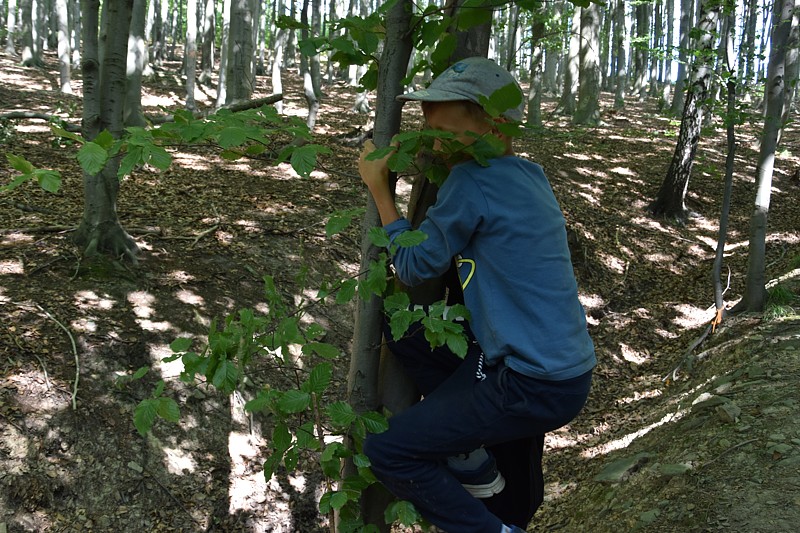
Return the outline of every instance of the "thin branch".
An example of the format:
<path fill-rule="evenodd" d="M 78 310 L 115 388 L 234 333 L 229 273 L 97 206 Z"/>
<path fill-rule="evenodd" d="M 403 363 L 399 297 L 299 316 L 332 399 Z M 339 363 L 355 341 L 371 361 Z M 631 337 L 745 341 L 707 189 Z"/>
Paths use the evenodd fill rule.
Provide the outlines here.
<path fill-rule="evenodd" d="M 73 410 L 77 410 L 76 400 L 78 388 L 80 371 L 80 363 L 76 343 L 72 334 L 66 326 L 65 326 L 40 305 L 38 303 L 37 308 L 42 311 L 45 315 L 63 329 L 69 337 L 72 347 L 76 369 L 72 395 L 72 406 Z"/>

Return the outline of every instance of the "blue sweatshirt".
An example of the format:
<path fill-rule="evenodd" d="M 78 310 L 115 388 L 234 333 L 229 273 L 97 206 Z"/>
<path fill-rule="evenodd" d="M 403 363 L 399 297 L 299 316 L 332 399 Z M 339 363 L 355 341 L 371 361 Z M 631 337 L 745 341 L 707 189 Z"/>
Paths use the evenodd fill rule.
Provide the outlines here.
<path fill-rule="evenodd" d="M 553 381 L 574 378 L 592 369 L 596 362 L 592 341 L 588 335 L 584 311 L 580 303 L 569 252 L 564 217 L 541 166 L 515 156 L 507 156 L 491 160 L 488 168 L 469 160 L 454 166 L 419 229 L 429 237 L 420 245 L 395 250 L 393 261 L 398 277 L 412 287 L 444 273 L 455 256 L 467 308 L 471 314 L 470 325 L 490 365 L 504 359 L 507 366 L 527 376 Z M 411 227 L 407 220 L 402 218 L 384 227 L 392 240 Z"/>

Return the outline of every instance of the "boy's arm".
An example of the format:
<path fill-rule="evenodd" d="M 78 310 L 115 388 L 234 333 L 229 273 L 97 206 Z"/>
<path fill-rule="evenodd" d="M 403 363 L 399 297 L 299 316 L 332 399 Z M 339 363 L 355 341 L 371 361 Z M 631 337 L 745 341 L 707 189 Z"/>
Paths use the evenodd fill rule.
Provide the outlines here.
<path fill-rule="evenodd" d="M 367 156 L 377 148 L 371 140 L 366 140 L 358 164 L 359 172 L 363 181 L 367 186 L 374 200 L 383 225 L 385 226 L 401 218 L 389 186 L 389 170 L 387 165 L 388 155 L 384 158 L 370 161 L 366 160 Z"/>

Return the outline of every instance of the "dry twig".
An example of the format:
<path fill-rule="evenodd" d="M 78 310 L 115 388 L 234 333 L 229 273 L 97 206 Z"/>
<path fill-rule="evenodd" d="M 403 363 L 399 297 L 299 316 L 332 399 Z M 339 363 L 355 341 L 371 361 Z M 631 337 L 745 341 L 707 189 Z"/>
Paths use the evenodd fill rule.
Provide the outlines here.
<path fill-rule="evenodd" d="M 75 377 L 72 395 L 72 406 L 73 410 L 77 410 L 76 400 L 78 388 L 80 371 L 80 363 L 76 343 L 72 334 L 66 326 L 65 326 L 40 305 L 37 304 L 37 308 L 43 312 L 47 317 L 53 321 L 67 333 L 71 343 L 76 367 Z"/>

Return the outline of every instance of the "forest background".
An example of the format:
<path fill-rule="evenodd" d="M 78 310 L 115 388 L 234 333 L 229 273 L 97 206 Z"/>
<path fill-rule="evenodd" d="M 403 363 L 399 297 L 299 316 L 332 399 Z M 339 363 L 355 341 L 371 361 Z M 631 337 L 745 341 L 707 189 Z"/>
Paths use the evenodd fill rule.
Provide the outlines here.
<path fill-rule="evenodd" d="M 368 131 L 386 143 L 387 66 L 394 51 L 410 47 L 393 89 L 422 85 L 475 39 L 481 51 L 515 71 L 528 93 L 528 114 L 516 150 L 544 165 L 568 219 L 573 258 L 600 360 L 594 393 L 582 417 L 547 439 L 548 499 L 530 528 L 610 531 L 620 527 L 672 531 L 733 527 L 746 531 L 789 531 L 796 520 L 800 430 L 786 417 L 796 409 L 798 240 L 796 132 L 791 123 L 797 76 L 797 13 L 793 2 L 599 4 L 466 2 L 414 7 L 410 2 L 370 3 L 142 2 L 3 2 L 2 142 L 9 163 L 3 197 L 0 303 L 4 325 L 0 414 L 2 418 L 0 527 L 9 530 L 181 530 L 309 531 L 347 525 L 354 508 L 383 517 L 383 502 L 363 492 L 369 477 L 357 452 L 358 430 L 381 429 L 381 407 L 394 406 L 381 385 L 401 380 L 388 369 L 359 366 L 379 359 L 374 324 L 383 300 L 353 296 L 382 290 L 380 238 L 352 163 Z M 420 181 L 403 172 L 397 188 L 412 212 L 424 212 Z M 389 521 L 415 523 L 413 510 L 394 502 Z M 404 132 L 421 129 L 419 111 L 409 107 L 402 116 Z M 435 315 L 428 324 L 442 342 L 457 342 Z M 355 474 L 340 483 L 342 459 Z M 746 313 L 724 314 L 736 302 Z"/>

